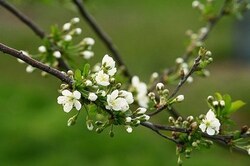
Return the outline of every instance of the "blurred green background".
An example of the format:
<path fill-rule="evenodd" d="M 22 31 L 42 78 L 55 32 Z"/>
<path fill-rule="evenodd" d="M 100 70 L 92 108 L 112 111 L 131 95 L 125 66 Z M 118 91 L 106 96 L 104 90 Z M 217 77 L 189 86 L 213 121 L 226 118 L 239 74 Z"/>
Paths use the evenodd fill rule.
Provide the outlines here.
<path fill-rule="evenodd" d="M 106 132 L 99 135 L 86 129 L 83 114 L 74 127 L 67 127 L 66 123 L 70 115 L 63 112 L 61 106 L 56 103 L 57 93 L 60 82 L 53 77 L 42 78 L 39 71 L 29 75 L 25 71 L 25 65 L 17 63 L 15 58 L 0 53 L 0 149 L 0 165 L 16 165 L 20 166 L 37 165 L 89 165 L 93 166 L 140 165 L 146 166 L 165 165 L 176 165 L 175 147 L 173 143 L 166 141 L 145 128 L 139 127 L 134 130 L 133 134 L 127 134 L 123 128 L 115 128 L 115 138 L 110 138 Z M 146 81 L 152 72 L 160 71 L 164 68 L 172 65 L 177 57 L 181 56 L 184 51 L 188 40 L 184 34 L 187 29 L 196 30 L 204 24 L 199 17 L 198 12 L 191 8 L 191 0 L 180 0 L 170 1 L 160 0 L 156 1 L 152 0 L 142 1 L 93 0 L 87 2 L 87 8 L 95 17 L 98 22 L 113 39 L 132 73 L 139 76 Z M 249 125 L 250 109 L 249 89 L 250 73 L 249 63 L 240 63 L 234 59 L 238 56 L 234 52 L 234 36 L 237 31 L 236 27 L 237 21 L 233 18 L 223 18 L 211 35 L 206 45 L 213 53 L 215 61 L 209 68 L 212 75 L 208 78 L 196 78 L 193 84 L 187 85 L 179 92 L 185 94 L 185 102 L 178 105 L 178 110 L 185 115 L 206 113 L 208 109 L 205 100 L 208 95 L 212 95 L 216 92 L 229 93 L 233 99 L 240 99 L 248 103 L 245 107 L 235 114 L 233 118 L 239 126 L 245 124 Z M 52 24 L 62 25 L 73 17 L 79 16 L 74 6 L 67 1 L 63 5 L 57 1 L 52 2 L 48 0 L 44 4 L 39 1 L 14 1 L 15 5 L 48 32 Z M 0 42 L 18 49 L 27 50 L 31 53 L 35 53 L 41 41 L 33 32 L 12 15 L 0 6 Z M 189 166 L 203 165 L 216 166 L 227 165 L 248 166 L 250 162 L 250 157 L 230 152 L 221 147 L 213 146 L 211 150 L 203 150 L 193 153 L 190 160 L 185 160 L 184 165 Z M 94 49 L 97 57 L 93 62 L 100 60 L 107 51 L 103 45 L 96 37 L 82 19 L 81 24 L 83 31 L 83 37 L 92 36 L 97 40 Z M 165 121 L 168 117 L 161 117 Z"/>

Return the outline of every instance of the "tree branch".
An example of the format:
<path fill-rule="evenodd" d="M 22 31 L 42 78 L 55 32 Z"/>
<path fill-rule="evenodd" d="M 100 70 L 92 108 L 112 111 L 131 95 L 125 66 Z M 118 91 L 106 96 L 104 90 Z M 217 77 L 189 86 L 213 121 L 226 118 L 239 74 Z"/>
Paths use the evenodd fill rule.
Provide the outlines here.
<path fill-rule="evenodd" d="M 44 64 L 23 54 L 22 52 L 15 49 L 7 46 L 1 43 L 0 44 L 0 51 L 2 52 L 10 55 L 20 59 L 34 67 L 35 67 L 52 75 L 56 77 L 62 81 L 72 86 L 73 84 L 73 80 L 71 80 L 68 76 L 64 74 L 60 71 Z"/>
<path fill-rule="evenodd" d="M 79 11 L 82 16 L 93 30 L 103 42 L 113 55 L 114 58 L 118 64 L 120 66 L 124 67 L 124 75 L 130 78 L 131 79 L 132 77 L 120 54 L 111 39 L 104 31 L 96 22 L 94 18 L 88 13 L 82 0 L 72 0 L 72 1 L 77 7 Z"/>

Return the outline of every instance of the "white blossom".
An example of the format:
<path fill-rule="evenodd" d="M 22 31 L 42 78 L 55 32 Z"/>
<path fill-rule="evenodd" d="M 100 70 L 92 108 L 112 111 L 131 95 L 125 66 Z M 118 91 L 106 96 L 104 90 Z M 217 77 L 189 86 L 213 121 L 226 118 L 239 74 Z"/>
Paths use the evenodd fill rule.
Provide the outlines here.
<path fill-rule="evenodd" d="M 26 67 L 26 72 L 28 73 L 32 73 L 35 69 L 33 66 L 29 65 Z"/>
<path fill-rule="evenodd" d="M 53 54 L 53 56 L 57 58 L 61 58 L 61 54 L 60 51 L 55 51 Z"/>
<path fill-rule="evenodd" d="M 76 17 L 72 19 L 71 18 L 71 22 L 74 24 L 81 22 L 79 21 L 81 20 L 77 17 Z"/>
<path fill-rule="evenodd" d="M 221 125 L 219 121 L 216 117 L 216 116 L 212 110 L 210 109 L 207 113 L 205 117 L 206 118 L 202 120 L 202 122 L 199 126 L 199 127 L 202 131 L 203 132 L 207 131 L 205 132 L 209 135 L 213 135 L 218 134 L 220 129 L 220 125 Z"/>
<path fill-rule="evenodd" d="M 95 79 L 97 83 L 98 84 L 104 86 L 108 86 L 110 84 L 109 79 L 109 75 L 104 73 L 104 71 L 102 70 L 98 72 L 95 78 Z"/>
<path fill-rule="evenodd" d="M 91 46 L 95 44 L 95 42 L 93 38 L 87 37 L 88 38 L 84 38 L 83 41 L 84 44 Z"/>
<path fill-rule="evenodd" d="M 200 3 L 200 2 L 196 0 L 192 2 L 192 7 L 195 8 L 199 7 Z"/>
<path fill-rule="evenodd" d="M 128 133 L 132 133 L 133 130 L 131 126 L 126 126 L 126 130 Z"/>
<path fill-rule="evenodd" d="M 183 101 L 184 99 L 184 95 L 179 95 L 176 97 L 176 101 L 179 102 Z"/>
<path fill-rule="evenodd" d="M 81 52 L 81 56 L 82 54 L 84 59 L 89 59 L 93 57 L 94 56 L 94 52 L 88 50 L 84 50 L 86 51 Z"/>
<path fill-rule="evenodd" d="M 138 104 L 142 107 L 143 107 L 147 108 L 148 106 L 149 99 L 147 95 L 147 87 L 145 83 L 140 81 L 138 76 L 133 76 L 132 79 L 132 86 L 135 90 L 137 93 L 137 94 L 135 98 L 138 102 Z"/>
<path fill-rule="evenodd" d="M 116 68 L 111 68 L 113 69 L 108 70 L 108 74 L 111 76 L 116 75 L 114 74 L 118 71 L 117 70 Z"/>
<path fill-rule="evenodd" d="M 45 53 L 47 51 L 45 46 L 40 46 L 39 45 L 38 50 L 40 53 Z"/>
<path fill-rule="evenodd" d="M 88 100 L 93 101 L 95 101 L 98 97 L 96 94 L 91 92 L 90 94 L 89 92 Z"/>
<path fill-rule="evenodd" d="M 220 100 L 219 102 L 221 106 L 225 106 L 225 101 L 224 100 Z"/>
<path fill-rule="evenodd" d="M 108 105 L 106 107 L 107 109 L 111 109 L 116 111 L 120 111 L 124 112 L 128 110 L 129 108 L 129 106 L 125 98 L 123 98 L 119 96 L 119 92 L 118 90 L 114 90 L 111 94 L 107 95 L 107 101 Z"/>
<path fill-rule="evenodd" d="M 67 42 L 72 40 L 72 36 L 70 35 L 66 35 L 65 37 L 64 35 L 64 40 L 67 41 Z"/>
<path fill-rule="evenodd" d="M 63 26 L 63 31 L 67 31 L 70 30 L 71 26 L 71 23 L 65 23 Z"/>
<path fill-rule="evenodd" d="M 176 63 L 178 64 L 182 64 L 184 61 L 184 59 L 180 57 L 176 59 Z"/>
<path fill-rule="evenodd" d="M 80 28 L 76 28 L 75 30 L 75 34 L 80 35 L 82 33 L 82 29 Z"/>
<path fill-rule="evenodd" d="M 86 86 L 92 86 L 93 84 L 91 80 L 86 80 L 85 83 Z"/>
<path fill-rule="evenodd" d="M 68 90 L 63 90 L 62 93 L 63 96 L 59 96 L 57 99 L 58 104 L 62 104 L 63 106 L 63 108 L 64 112 L 68 112 L 67 113 L 71 111 L 73 107 L 73 106 L 78 110 L 82 109 L 81 108 L 81 102 L 80 104 L 79 100 L 81 97 L 81 93 L 79 91 L 75 90 L 73 93 Z"/>
<path fill-rule="evenodd" d="M 132 118 L 130 117 L 126 117 L 125 120 L 126 123 L 130 123 L 132 120 Z"/>
<path fill-rule="evenodd" d="M 191 76 L 190 75 L 187 79 L 188 84 L 189 83 L 192 83 L 193 81 L 193 77 Z"/>
<path fill-rule="evenodd" d="M 248 155 L 250 155 L 250 148 L 247 149 Z"/>
<path fill-rule="evenodd" d="M 164 86 L 164 84 L 162 83 L 157 83 L 156 85 L 156 89 L 159 90 L 163 90 Z"/>
<path fill-rule="evenodd" d="M 119 92 L 119 96 L 120 96 L 126 99 L 126 100 L 128 104 L 132 104 L 134 101 L 134 99 L 132 93 L 124 90 L 122 90 Z"/>
<path fill-rule="evenodd" d="M 107 68 L 111 69 L 115 67 L 115 60 L 114 62 L 113 58 L 106 54 L 103 58 L 102 61 L 102 66 L 103 66 Z"/>
<path fill-rule="evenodd" d="M 140 107 L 136 110 L 137 114 L 146 114 L 144 113 L 148 110 L 146 108 Z"/>

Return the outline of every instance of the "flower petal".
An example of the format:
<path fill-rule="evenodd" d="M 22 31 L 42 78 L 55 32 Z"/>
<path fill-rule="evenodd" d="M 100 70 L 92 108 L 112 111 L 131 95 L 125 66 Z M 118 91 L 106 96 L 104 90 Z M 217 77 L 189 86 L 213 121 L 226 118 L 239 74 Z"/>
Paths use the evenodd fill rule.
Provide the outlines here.
<path fill-rule="evenodd" d="M 67 96 L 72 96 L 72 92 L 71 92 L 68 90 L 63 90 L 62 93 L 62 95 Z"/>
<path fill-rule="evenodd" d="M 74 90 L 73 95 L 75 99 L 80 99 L 81 97 L 81 93 L 79 91 L 75 91 Z"/>
<path fill-rule="evenodd" d="M 81 103 L 77 100 L 75 100 L 74 103 L 75 108 L 78 110 L 82 109 L 81 108 Z"/>
<path fill-rule="evenodd" d="M 206 125 L 203 123 L 199 125 L 199 128 L 203 131 L 201 132 L 205 132 L 206 128 Z"/>
<path fill-rule="evenodd" d="M 215 130 L 213 129 L 214 128 L 208 127 L 206 131 L 208 135 L 215 135 Z"/>
<path fill-rule="evenodd" d="M 65 104 L 64 104 L 63 108 L 65 113 L 66 111 L 67 113 L 71 111 L 73 107 L 73 103 L 67 103 Z"/>
<path fill-rule="evenodd" d="M 66 102 L 66 98 L 68 97 L 63 96 L 59 96 L 57 99 L 57 103 L 60 104 L 64 104 Z"/>
<path fill-rule="evenodd" d="M 206 119 L 208 120 L 212 120 L 216 117 L 215 116 L 214 112 L 210 109 L 207 113 L 206 115 Z"/>

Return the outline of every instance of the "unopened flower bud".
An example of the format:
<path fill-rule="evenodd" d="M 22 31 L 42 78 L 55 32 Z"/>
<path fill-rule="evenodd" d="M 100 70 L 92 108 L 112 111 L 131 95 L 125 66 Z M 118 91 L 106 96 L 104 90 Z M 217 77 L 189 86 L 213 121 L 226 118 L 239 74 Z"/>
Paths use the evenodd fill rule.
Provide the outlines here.
<path fill-rule="evenodd" d="M 192 146 L 194 147 L 198 147 L 198 146 L 197 142 L 192 142 Z"/>
<path fill-rule="evenodd" d="M 155 79 L 159 77 L 159 74 L 157 72 L 153 72 L 155 73 L 152 73 L 151 77 L 153 78 L 151 79 Z"/>
<path fill-rule="evenodd" d="M 84 38 L 83 41 L 84 44 L 89 45 L 91 46 L 95 44 L 95 42 L 93 38 L 87 37 L 88 38 Z"/>
<path fill-rule="evenodd" d="M 179 102 L 183 101 L 184 99 L 184 95 L 180 95 L 176 97 L 176 101 Z"/>
<path fill-rule="evenodd" d="M 65 23 L 63 26 L 63 31 L 67 31 L 70 30 L 71 26 L 71 23 Z"/>
<path fill-rule="evenodd" d="M 92 86 L 93 85 L 92 81 L 88 80 L 86 80 L 85 83 L 86 86 Z"/>
<path fill-rule="evenodd" d="M 194 119 L 194 117 L 192 116 L 188 116 L 187 119 L 187 121 L 192 122 Z"/>
<path fill-rule="evenodd" d="M 86 123 L 87 129 L 91 131 L 92 131 L 94 127 L 92 121 L 91 120 L 87 120 Z"/>
<path fill-rule="evenodd" d="M 225 101 L 224 100 L 220 100 L 219 102 L 220 106 L 224 107 L 225 105 Z"/>
<path fill-rule="evenodd" d="M 190 126 L 192 130 L 196 129 L 198 125 L 197 126 L 197 122 L 193 122 Z"/>
<path fill-rule="evenodd" d="M 61 58 L 61 53 L 59 51 L 55 51 L 53 54 L 53 56 L 57 58 Z"/>
<path fill-rule="evenodd" d="M 132 133 L 133 130 L 131 126 L 124 126 L 126 127 L 126 131 L 129 133 Z"/>
<path fill-rule="evenodd" d="M 110 81 L 111 85 L 113 83 L 115 83 L 115 78 L 111 78 Z"/>
<path fill-rule="evenodd" d="M 26 67 L 26 72 L 28 73 L 32 73 L 35 69 L 33 66 L 29 65 Z"/>
<path fill-rule="evenodd" d="M 66 35 L 64 38 L 64 40 L 68 42 L 72 40 L 72 36 L 70 35 Z"/>
<path fill-rule="evenodd" d="M 207 99 L 208 102 L 212 103 L 214 99 L 214 97 L 212 96 L 208 96 Z"/>
<path fill-rule="evenodd" d="M 98 134 L 102 132 L 103 130 L 104 129 L 100 127 L 96 129 L 96 131 Z"/>
<path fill-rule="evenodd" d="M 176 64 L 182 64 L 184 61 L 184 59 L 179 57 L 179 58 L 176 59 Z"/>
<path fill-rule="evenodd" d="M 79 21 L 81 20 L 77 17 L 76 17 L 72 19 L 71 18 L 71 22 L 74 24 L 81 22 Z"/>
<path fill-rule="evenodd" d="M 121 83 L 117 83 L 116 85 L 116 89 L 120 89 L 122 85 Z"/>
<path fill-rule="evenodd" d="M 148 97 L 152 100 L 156 99 L 155 98 L 155 93 L 151 92 L 148 94 Z"/>
<path fill-rule="evenodd" d="M 164 84 L 162 83 L 157 83 L 156 86 L 156 90 L 159 91 L 163 90 L 164 88 Z"/>
<path fill-rule="evenodd" d="M 143 114 L 148 110 L 146 108 L 140 107 L 136 110 L 136 114 Z"/>
<path fill-rule="evenodd" d="M 75 114 L 74 116 L 68 119 L 67 126 L 73 126 L 76 122 L 77 116 Z"/>
<path fill-rule="evenodd" d="M 170 123 L 174 123 L 175 121 L 173 117 L 171 115 L 168 119 L 168 120 Z"/>
<path fill-rule="evenodd" d="M 111 137 L 114 137 L 114 132 L 111 130 L 109 133 L 110 138 Z"/>
<path fill-rule="evenodd" d="M 214 107 L 215 105 L 215 107 L 219 105 L 219 102 L 218 101 L 213 101 L 212 103 Z"/>
<path fill-rule="evenodd" d="M 45 53 L 46 51 L 46 47 L 44 46 L 40 46 L 39 45 L 38 50 L 40 53 Z"/>
<path fill-rule="evenodd" d="M 132 119 L 131 117 L 126 117 L 125 120 L 126 123 L 130 123 Z"/>
<path fill-rule="evenodd" d="M 96 94 L 91 92 L 90 94 L 89 92 L 88 100 L 92 101 L 96 101 L 96 100 L 98 97 Z"/>
<path fill-rule="evenodd" d="M 71 76 L 75 75 L 74 74 L 72 70 L 68 70 L 67 73 L 67 75 Z"/>
<path fill-rule="evenodd" d="M 205 55 L 207 56 L 211 56 L 212 55 L 211 51 L 207 51 Z"/>
<path fill-rule="evenodd" d="M 80 28 L 76 28 L 75 30 L 75 34 L 78 35 L 80 35 L 82 31 L 82 29 Z"/>

